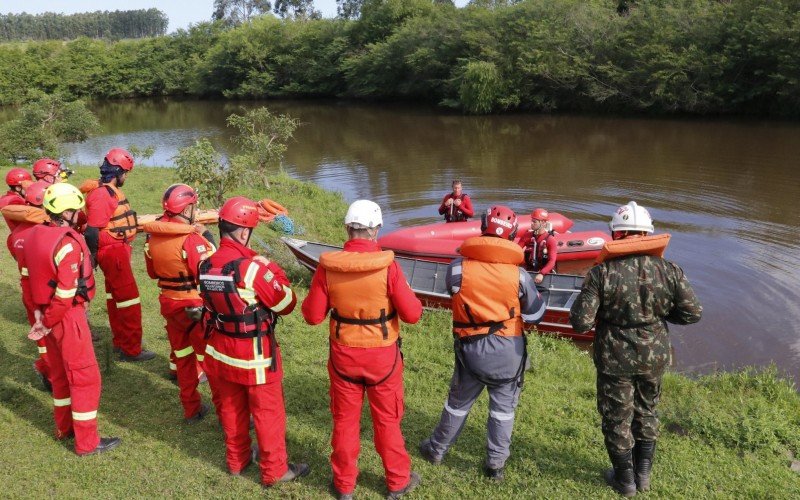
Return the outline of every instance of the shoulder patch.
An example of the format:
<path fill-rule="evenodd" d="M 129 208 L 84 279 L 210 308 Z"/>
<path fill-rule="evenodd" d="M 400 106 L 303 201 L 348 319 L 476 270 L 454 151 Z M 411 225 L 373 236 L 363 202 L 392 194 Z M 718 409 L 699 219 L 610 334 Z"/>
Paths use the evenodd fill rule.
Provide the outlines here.
<path fill-rule="evenodd" d="M 267 271 L 264 275 L 264 277 L 265 281 L 270 282 L 274 279 L 274 274 L 271 270 L 267 270 Z"/>
<path fill-rule="evenodd" d="M 206 252 L 206 245 L 202 244 L 196 246 L 196 251 L 201 254 Z"/>

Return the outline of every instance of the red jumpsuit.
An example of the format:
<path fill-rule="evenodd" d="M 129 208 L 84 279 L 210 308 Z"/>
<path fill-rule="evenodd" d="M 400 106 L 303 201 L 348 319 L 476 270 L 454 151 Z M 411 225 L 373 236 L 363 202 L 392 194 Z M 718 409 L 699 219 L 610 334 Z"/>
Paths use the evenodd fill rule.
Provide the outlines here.
<path fill-rule="evenodd" d="M 328 368 L 330 380 L 330 404 L 333 420 L 332 448 L 331 461 L 336 491 L 344 494 L 353 492 L 358 474 L 357 462 L 360 449 L 360 422 L 364 393 L 367 393 L 373 423 L 375 447 L 383 462 L 388 491 L 401 490 L 408 485 L 410 478 L 410 458 L 406 450 L 400 426 L 404 411 L 403 394 L 403 362 L 396 345 L 364 348 L 343 345 L 331 339 Z M 394 261 L 388 268 L 386 292 L 400 319 L 407 323 L 416 323 L 422 315 L 422 305 L 410 288 L 399 265 Z M 315 272 L 309 293 L 302 305 L 303 316 L 309 324 L 320 324 L 331 309 L 325 268 L 320 265 Z M 380 252 L 380 247 L 374 242 L 362 239 L 346 241 L 343 250 L 347 252 Z"/>
<path fill-rule="evenodd" d="M 239 474 L 250 462 L 251 451 L 250 447 L 249 418 L 253 416 L 260 455 L 261 480 L 264 485 L 272 485 L 288 471 L 285 435 L 286 421 L 282 383 L 283 372 L 280 352 L 276 343 L 274 351 L 266 335 L 260 339 L 251 335 L 233 336 L 223 331 L 231 332 L 228 322 L 209 320 L 211 334 L 206 348 L 205 369 L 218 406 L 217 411 L 225 435 L 227 467 L 232 474 Z M 290 314 L 296 304 L 296 297 L 283 270 L 274 262 L 265 263 L 254 251 L 228 238 L 222 238 L 218 251 L 206 261 L 214 270 L 238 260 L 238 278 L 222 277 L 234 282 L 236 291 L 224 297 L 238 303 L 245 301 L 253 307 L 266 308 L 278 315 Z M 205 306 L 213 313 L 222 313 L 208 290 L 223 282 L 214 280 L 218 275 L 201 266 L 199 279 L 201 293 Z M 273 319 L 261 325 L 275 324 Z"/>
<path fill-rule="evenodd" d="M 6 206 L 11 205 L 26 205 L 25 199 L 16 192 L 10 190 L 0 198 L 0 209 Z M 4 219 L 9 228 L 13 230 L 14 227 L 17 223 L 8 219 Z"/>
<path fill-rule="evenodd" d="M 29 323 L 32 327 L 35 322 L 34 311 L 35 305 L 30 300 L 28 269 L 22 266 L 20 262 L 25 239 L 31 228 L 39 224 L 28 222 L 18 222 L 11 232 L 7 240 L 7 244 L 12 256 L 17 262 L 20 275 L 20 284 L 22 291 L 22 298 Z M 45 378 L 49 379 L 49 369 L 47 359 L 47 350 L 45 337 L 36 341 L 39 355 L 37 359 L 34 363 L 35 370 L 41 374 Z"/>
<path fill-rule="evenodd" d="M 440 215 L 444 215 L 446 222 L 454 222 L 465 221 L 474 216 L 474 210 L 471 203 L 470 197 L 464 193 L 457 197 L 456 198 L 452 192 L 444 196 L 444 197 L 438 211 Z M 446 204 L 449 199 L 460 199 L 461 203 L 458 207 L 454 204 L 447 206 Z"/>
<path fill-rule="evenodd" d="M 113 345 L 126 355 L 132 357 L 138 356 L 142 349 L 142 329 L 140 296 L 131 265 L 131 243 L 135 237 L 135 233 L 127 238 L 117 238 L 104 228 L 108 227 L 119 205 L 117 198 L 102 184 L 100 187 L 89 192 L 86 198 L 87 225 L 99 229 L 97 261 L 105 277 L 105 286 L 108 317 L 113 336 Z"/>
<path fill-rule="evenodd" d="M 87 301 L 93 294 L 93 286 L 85 298 L 79 293 L 78 280 L 82 268 L 84 276 L 91 276 L 91 266 L 87 249 L 79 234 L 64 228 L 43 224 L 35 227 L 28 234 L 25 241 L 25 250 L 21 255 L 21 265 L 29 270 L 30 287 L 25 288 L 27 299 L 43 312 L 42 324 L 52 331 L 44 337 L 47 345 L 57 438 L 62 439 L 75 432 L 75 450 L 78 455 L 91 452 L 98 446 L 100 439 L 97 429 L 97 417 L 101 388 L 100 374 L 93 348 L 85 311 Z M 55 289 L 51 285 L 51 280 L 55 282 Z"/>
<path fill-rule="evenodd" d="M 161 314 L 166 320 L 165 327 L 171 348 L 177 373 L 177 380 L 180 391 L 180 398 L 184 411 L 184 418 L 192 417 L 200 411 L 201 397 L 198 391 L 199 362 L 203 362 L 206 342 L 203 321 L 192 321 L 187 315 L 186 308 L 202 307 L 203 302 L 196 288 L 196 276 L 199 263 L 214 253 L 214 248 L 208 240 L 197 233 L 179 234 L 166 234 L 157 232 L 149 234 L 144 253 L 148 275 L 154 279 L 163 278 L 159 281 L 160 293 L 159 298 Z M 178 219 L 171 219 L 165 214 L 158 222 L 175 224 L 179 227 L 192 228 Z M 180 281 L 179 276 L 183 276 L 186 281 Z M 151 226 L 145 225 L 145 231 Z"/>

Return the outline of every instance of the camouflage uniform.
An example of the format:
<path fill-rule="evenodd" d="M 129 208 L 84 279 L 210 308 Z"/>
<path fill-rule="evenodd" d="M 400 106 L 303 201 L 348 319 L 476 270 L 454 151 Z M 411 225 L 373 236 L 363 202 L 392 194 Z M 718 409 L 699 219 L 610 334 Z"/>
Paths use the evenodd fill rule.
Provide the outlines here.
<path fill-rule="evenodd" d="M 596 334 L 594 344 L 594 361 L 597 371 L 597 408 L 602 417 L 602 428 L 608 452 L 621 453 L 634 448 L 634 440 L 655 441 L 658 436 L 658 417 L 655 409 L 659 399 L 662 375 L 671 362 L 671 346 L 666 323 L 689 324 L 699 321 L 703 309 L 680 267 L 659 257 L 643 255 L 630 255 L 611 260 L 595 266 L 588 272 L 579 295 L 570 312 L 570 321 L 576 331 L 588 331 L 596 321 Z"/>

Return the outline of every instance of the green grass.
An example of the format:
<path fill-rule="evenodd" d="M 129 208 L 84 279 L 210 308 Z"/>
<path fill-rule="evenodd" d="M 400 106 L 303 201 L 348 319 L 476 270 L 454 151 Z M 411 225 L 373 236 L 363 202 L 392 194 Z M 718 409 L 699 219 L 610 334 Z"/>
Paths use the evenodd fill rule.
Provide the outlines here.
<path fill-rule="evenodd" d="M 134 264 L 142 296 L 145 344 L 159 356 L 144 364 L 111 363 L 108 323 L 103 300 L 93 302 L 90 321 L 103 339 L 95 346 L 104 381 L 99 420 L 101 434 L 122 436 L 122 447 L 104 455 L 82 458 L 72 454 L 72 444 L 54 441 L 50 398 L 41 388 L 30 366 L 37 348 L 23 336 L 28 329 L 19 296 L 16 268 L 6 251 L 0 252 L 4 271 L 0 280 L 0 477 L 5 497 L 226 497 L 263 495 L 254 467 L 238 479 L 226 475 L 222 434 L 214 417 L 189 428 L 183 425 L 177 387 L 166 379 L 169 348 L 157 306 L 157 288 L 144 272 L 141 237 L 135 243 Z M 485 447 L 486 396 L 480 397 L 460 439 L 441 466 L 434 467 L 421 460 L 415 446 L 436 424 L 445 398 L 453 362 L 448 312 L 426 312 L 420 324 L 403 327 L 406 374 L 406 412 L 403 428 L 414 466 L 424 481 L 412 498 L 615 498 L 599 474 L 607 465 L 595 404 L 594 373 L 590 357 L 567 341 L 533 336 L 530 348 L 533 363 L 518 410 L 513 444 L 504 484 L 496 485 L 479 476 Z M 706 497 L 799 498 L 800 476 L 789 468 L 793 454 L 800 454 L 800 398 L 790 383 L 779 379 L 774 370 L 719 374 L 695 379 L 671 373 L 666 377 L 661 407 L 663 430 L 656 461 L 651 497 Z M 266 492 L 270 498 L 326 498 L 331 476 L 328 459 L 331 418 L 328 409 L 327 326 L 308 327 L 297 309 L 280 324 L 278 336 L 284 352 L 288 447 L 291 459 L 310 462 L 313 474 L 301 483 L 284 485 Z M 277 175 L 270 190 L 245 188 L 240 194 L 272 198 L 285 205 L 310 240 L 343 241 L 341 222 L 346 207 L 341 196 Z M 139 213 L 158 212 L 161 192 L 174 180 L 169 169 L 136 168 L 124 190 Z M 383 469 L 371 443 L 372 430 L 365 412 L 362 433 L 361 475 L 356 493 L 359 497 L 378 498 L 384 494 Z M 305 295 L 310 275 L 292 261 L 272 230 L 259 229 L 273 256 L 285 264 L 300 296 Z M 75 182 L 95 175 L 95 169 L 79 169 Z M 208 386 L 202 385 L 202 393 L 208 401 Z"/>

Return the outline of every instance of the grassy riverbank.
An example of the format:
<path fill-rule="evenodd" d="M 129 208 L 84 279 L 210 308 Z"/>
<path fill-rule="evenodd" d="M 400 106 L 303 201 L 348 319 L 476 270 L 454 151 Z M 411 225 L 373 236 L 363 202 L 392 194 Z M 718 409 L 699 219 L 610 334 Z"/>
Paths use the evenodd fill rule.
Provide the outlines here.
<path fill-rule="evenodd" d="M 54 441 L 50 397 L 41 388 L 30 366 L 37 348 L 23 336 L 28 329 L 19 296 L 16 269 L 6 250 L 1 252 L 0 302 L 0 477 L 6 497 L 225 497 L 262 495 L 254 468 L 238 479 L 226 475 L 222 434 L 214 417 L 188 428 L 182 422 L 177 387 L 166 379 L 169 350 L 157 306 L 157 288 L 144 272 L 141 237 L 135 242 L 134 265 L 142 296 L 145 344 L 159 355 L 154 361 L 131 365 L 111 362 L 109 329 L 102 299 L 91 304 L 91 324 L 103 338 L 95 346 L 104 379 L 99 421 L 102 434 L 122 436 L 123 446 L 106 455 L 78 458 L 72 452 L 72 444 Z M 404 327 L 406 371 L 406 415 L 403 428 L 415 469 L 423 475 L 423 484 L 412 498 L 614 497 L 599 475 L 607 463 L 594 402 L 594 373 L 590 358 L 565 340 L 531 337 L 532 371 L 528 374 L 517 415 L 514 442 L 504 484 L 496 485 L 479 476 L 485 445 L 486 396 L 479 400 L 456 447 L 441 466 L 433 467 L 420 459 L 415 446 L 436 425 L 453 365 L 448 312 L 426 312 L 420 324 Z M 789 469 L 795 453 L 800 455 L 800 398 L 791 385 L 769 372 L 724 374 L 693 379 L 673 374 L 666 377 L 661 407 L 663 432 L 654 472 L 653 497 L 748 497 L 797 498 L 800 494 L 800 474 Z M 282 321 L 278 335 L 284 351 L 288 449 L 292 459 L 310 462 L 313 474 L 303 483 L 285 485 L 267 492 L 270 498 L 326 498 L 330 480 L 329 455 L 330 420 L 325 363 L 327 355 L 326 326 L 308 327 L 297 311 Z M 341 222 L 346 205 L 340 196 L 279 175 L 270 189 L 244 188 L 240 194 L 274 199 L 285 205 L 308 239 L 342 242 Z M 171 169 L 136 168 L 124 190 L 139 213 L 157 213 L 162 190 L 173 181 Z M 365 418 L 358 497 L 377 498 L 384 493 L 383 469 L 371 443 L 372 430 Z M 260 228 L 258 235 L 286 268 L 300 295 L 304 296 L 311 275 L 293 262 L 271 229 Z M 94 168 L 78 168 L 75 183 L 96 173 Z M 702 321 L 690 334 L 703 334 Z M 203 396 L 209 398 L 207 385 L 202 385 Z M 8 229 L 3 225 L 0 234 L 5 239 Z"/>

